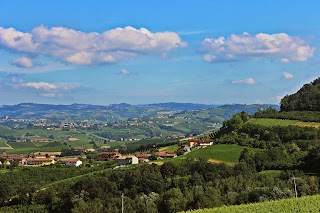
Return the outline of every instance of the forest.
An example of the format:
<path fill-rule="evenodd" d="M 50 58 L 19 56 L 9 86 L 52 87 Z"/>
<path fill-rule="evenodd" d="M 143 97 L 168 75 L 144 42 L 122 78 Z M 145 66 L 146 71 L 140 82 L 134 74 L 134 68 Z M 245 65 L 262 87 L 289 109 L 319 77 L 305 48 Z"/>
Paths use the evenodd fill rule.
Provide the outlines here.
<path fill-rule="evenodd" d="M 308 84 L 305 84 L 297 93 L 290 95 L 285 96 L 281 101 L 281 111 L 320 111 L 320 78 L 319 78 Z"/>

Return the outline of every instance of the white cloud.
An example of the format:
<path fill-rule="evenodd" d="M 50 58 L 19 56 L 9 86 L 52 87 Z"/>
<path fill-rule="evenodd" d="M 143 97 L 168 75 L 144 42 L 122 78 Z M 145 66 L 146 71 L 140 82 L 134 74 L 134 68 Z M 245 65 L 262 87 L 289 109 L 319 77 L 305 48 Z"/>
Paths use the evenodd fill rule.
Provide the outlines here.
<path fill-rule="evenodd" d="M 289 79 L 294 78 L 294 75 L 288 72 L 284 72 L 283 75 L 285 79 Z"/>
<path fill-rule="evenodd" d="M 286 58 L 282 58 L 280 61 L 283 63 L 290 63 L 290 60 Z"/>
<path fill-rule="evenodd" d="M 57 89 L 57 86 L 54 84 L 49 83 L 45 82 L 26 82 L 28 83 L 24 83 L 20 86 L 33 88 L 35 89 L 40 90 L 53 90 Z"/>
<path fill-rule="evenodd" d="M 278 103 L 280 103 L 282 99 L 284 96 L 275 96 L 273 99 Z"/>
<path fill-rule="evenodd" d="M 58 94 L 52 93 L 44 93 L 40 94 L 40 96 L 53 98 L 58 96 L 56 95 Z"/>
<path fill-rule="evenodd" d="M 292 61 L 303 62 L 309 58 L 313 57 L 315 49 L 307 44 L 307 42 L 298 37 L 288 35 L 284 33 L 274 34 L 270 34 L 260 33 L 256 35 L 251 35 L 247 33 L 244 33 L 240 35 L 232 35 L 228 38 L 222 37 L 216 38 L 205 38 L 202 42 L 200 50 L 204 55 L 203 59 L 208 62 L 238 61 L 243 60 L 247 60 L 251 58 L 279 58 L 282 63 L 288 63 Z"/>
<path fill-rule="evenodd" d="M 252 85 L 256 83 L 256 80 L 252 78 L 247 78 L 245 79 L 244 79 L 232 81 L 233 84 L 243 84 Z"/>
<path fill-rule="evenodd" d="M 14 65 L 21 68 L 32 68 L 34 66 L 33 62 L 30 58 L 23 56 L 24 57 L 20 57 L 15 59 L 11 61 L 11 65 Z"/>
<path fill-rule="evenodd" d="M 14 79 L 11 86 L 16 89 L 23 88 L 30 88 L 36 91 L 39 91 L 40 93 L 37 92 L 37 94 L 44 97 L 48 97 L 52 98 L 57 97 L 61 97 L 65 95 L 67 93 L 79 87 L 79 85 L 75 83 L 58 83 L 38 82 L 24 82 L 22 79 L 18 80 Z"/>
<path fill-rule="evenodd" d="M 115 63 L 139 55 L 149 53 L 156 53 L 165 54 L 171 50 L 187 46 L 186 42 L 182 41 L 178 34 L 174 32 L 159 32 L 153 33 L 145 28 L 137 29 L 129 26 L 122 28 L 116 28 L 100 33 L 93 32 L 87 33 L 63 27 L 59 27 L 47 28 L 43 26 L 38 26 L 30 32 L 21 32 L 13 28 L 4 28 L 0 27 L 0 49 L 5 49 L 12 52 L 34 55 L 38 55 L 56 58 L 70 64 L 85 65 L 107 63 Z"/>
<path fill-rule="evenodd" d="M 121 75 L 130 75 L 131 74 L 128 70 L 124 69 L 123 68 L 120 72 Z"/>

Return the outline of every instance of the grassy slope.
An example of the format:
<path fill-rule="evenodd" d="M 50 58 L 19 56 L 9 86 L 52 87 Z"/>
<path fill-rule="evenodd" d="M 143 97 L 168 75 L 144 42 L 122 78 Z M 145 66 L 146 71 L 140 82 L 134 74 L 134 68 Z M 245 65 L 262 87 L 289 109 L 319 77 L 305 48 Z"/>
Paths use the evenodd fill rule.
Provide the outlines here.
<path fill-rule="evenodd" d="M 163 147 L 160 148 L 159 151 L 162 152 L 175 153 L 179 147 L 178 148 L 178 144 L 174 144 L 174 145 Z"/>
<path fill-rule="evenodd" d="M 234 144 L 228 145 L 230 144 L 220 144 L 218 145 L 214 145 L 209 147 L 196 150 L 193 151 L 186 156 L 188 156 L 193 158 L 202 157 L 209 158 L 207 159 L 217 160 L 217 162 L 222 161 L 228 163 L 237 163 L 240 156 L 240 154 L 243 150 L 245 148 L 249 149 L 250 154 L 251 153 L 255 153 L 261 149 L 251 148 L 245 147 Z"/>
<path fill-rule="evenodd" d="M 286 120 L 280 119 L 262 118 L 253 118 L 249 120 L 248 123 L 260 125 L 272 127 L 270 126 L 284 126 L 295 125 L 307 127 L 313 127 L 320 128 L 320 123 L 312 122 L 304 122 L 296 120 Z"/>
<path fill-rule="evenodd" d="M 251 148 L 242 146 L 239 146 L 235 144 L 217 144 L 219 145 L 215 145 L 205 148 L 198 149 L 191 152 L 185 155 L 182 155 L 175 158 L 168 158 L 160 160 L 149 162 L 151 163 L 155 163 L 159 165 L 161 165 L 165 162 L 179 162 L 188 157 L 193 158 L 197 158 L 202 157 L 207 158 L 210 162 L 215 163 L 225 163 L 228 165 L 232 165 L 238 163 L 238 160 L 243 149 L 245 148 L 249 149 L 249 153 L 254 153 L 262 149 Z M 169 145 L 168 148 L 172 148 Z M 161 148 L 165 150 L 165 147 Z"/>
<path fill-rule="evenodd" d="M 223 207 L 208 209 L 197 210 L 191 211 L 186 212 L 199 213 L 256 213 L 283 212 L 319 212 L 320 208 L 320 195 L 316 195 L 314 196 L 306 196 L 306 197 L 286 199 L 274 201 L 269 201 L 260 203 L 248 204 L 244 205 Z"/>

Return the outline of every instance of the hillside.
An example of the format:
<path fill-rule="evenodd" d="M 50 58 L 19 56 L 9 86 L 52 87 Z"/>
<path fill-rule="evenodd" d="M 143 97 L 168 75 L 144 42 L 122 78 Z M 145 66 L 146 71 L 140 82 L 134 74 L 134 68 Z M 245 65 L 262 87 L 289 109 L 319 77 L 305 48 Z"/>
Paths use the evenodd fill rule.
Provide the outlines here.
<path fill-rule="evenodd" d="M 305 84 L 299 91 L 294 94 L 285 96 L 281 101 L 281 111 L 320 111 L 320 78 L 319 78 L 308 84 Z"/>
<path fill-rule="evenodd" d="M 273 201 L 268 201 L 266 202 L 249 204 L 234 206 L 228 206 L 216 208 L 209 209 L 205 209 L 190 211 L 186 212 L 193 213 L 249 213 L 247 212 L 254 213 L 258 213 L 281 212 L 288 212 L 286 213 L 295 212 L 319 212 L 320 206 L 319 200 L 320 198 L 320 194 L 315 196 L 310 196 L 298 198 L 285 199 Z"/>

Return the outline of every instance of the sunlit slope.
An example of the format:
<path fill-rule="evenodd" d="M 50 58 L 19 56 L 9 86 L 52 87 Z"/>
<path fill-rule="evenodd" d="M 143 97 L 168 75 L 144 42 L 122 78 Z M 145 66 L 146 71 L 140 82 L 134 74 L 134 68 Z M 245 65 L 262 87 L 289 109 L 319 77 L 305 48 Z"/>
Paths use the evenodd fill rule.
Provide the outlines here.
<path fill-rule="evenodd" d="M 199 213 L 261 213 L 280 212 L 284 213 L 299 212 L 303 213 L 306 212 L 320 212 L 320 195 L 316 195 L 314 196 L 309 196 L 298 198 L 285 199 L 273 201 L 269 201 L 260 203 L 249 204 L 236 206 L 228 206 L 216 208 L 209 209 L 205 209 L 190 211 L 186 212 Z"/>

